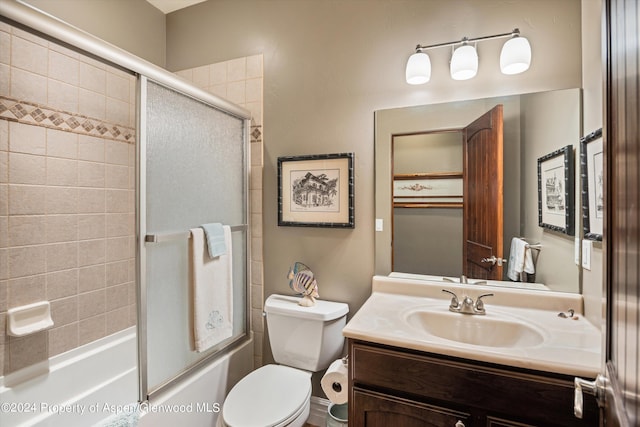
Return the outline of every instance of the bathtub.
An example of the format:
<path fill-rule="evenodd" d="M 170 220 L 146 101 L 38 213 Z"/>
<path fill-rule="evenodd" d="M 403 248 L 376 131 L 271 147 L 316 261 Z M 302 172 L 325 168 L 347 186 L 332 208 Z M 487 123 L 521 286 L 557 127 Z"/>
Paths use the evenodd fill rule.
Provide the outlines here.
<path fill-rule="evenodd" d="M 27 368 L 0 378 L 0 426 L 5 427 L 42 426 L 69 427 L 106 426 L 117 423 L 130 412 L 136 411 L 137 425 L 141 427 L 156 427 L 182 425 L 189 426 L 214 425 L 226 395 L 233 385 L 253 369 L 253 339 L 249 340 L 196 372 L 165 393 L 142 405 L 138 405 L 138 384 L 136 328 L 132 327 Z"/>
<path fill-rule="evenodd" d="M 3 427 L 24 426 L 54 426 L 83 427 L 96 424 L 110 415 L 104 403 L 119 405 L 138 401 L 137 352 L 136 328 L 132 327 L 119 332 L 0 378 L 0 423 Z"/>

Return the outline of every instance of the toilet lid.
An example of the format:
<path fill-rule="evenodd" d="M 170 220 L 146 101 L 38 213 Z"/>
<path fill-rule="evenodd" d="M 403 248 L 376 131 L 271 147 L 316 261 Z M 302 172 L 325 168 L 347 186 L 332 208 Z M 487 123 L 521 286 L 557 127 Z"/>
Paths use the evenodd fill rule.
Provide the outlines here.
<path fill-rule="evenodd" d="M 310 397 L 311 389 L 310 373 L 286 366 L 276 365 L 266 365 L 252 372 L 235 385 L 230 392 L 224 402 L 222 411 L 224 422 L 229 426 L 259 426 L 270 427 L 285 423 L 297 417 L 303 410 Z"/>

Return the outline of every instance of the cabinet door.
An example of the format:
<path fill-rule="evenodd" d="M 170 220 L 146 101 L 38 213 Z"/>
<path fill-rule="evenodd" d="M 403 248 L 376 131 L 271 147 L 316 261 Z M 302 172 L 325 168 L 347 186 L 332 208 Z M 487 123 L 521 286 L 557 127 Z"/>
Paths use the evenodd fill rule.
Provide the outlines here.
<path fill-rule="evenodd" d="M 405 399 L 373 392 L 356 389 L 354 393 L 353 411 L 349 423 L 350 427 L 388 427 L 392 426 L 413 427 L 470 427 L 470 414 Z"/>

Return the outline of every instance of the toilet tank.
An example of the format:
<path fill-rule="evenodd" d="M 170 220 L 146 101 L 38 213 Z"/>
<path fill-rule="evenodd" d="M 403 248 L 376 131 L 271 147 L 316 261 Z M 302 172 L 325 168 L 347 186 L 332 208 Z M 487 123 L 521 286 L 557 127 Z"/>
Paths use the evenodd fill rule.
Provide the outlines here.
<path fill-rule="evenodd" d="M 313 307 L 305 307 L 298 305 L 300 297 L 273 294 L 266 299 L 264 310 L 266 314 L 269 340 L 274 358 L 277 363 L 313 372 L 319 371 L 327 368 L 331 362 L 338 358 L 342 357 L 344 342 L 342 331 L 346 323 L 346 316 L 348 312 L 348 305 L 344 303 L 317 300 Z"/>

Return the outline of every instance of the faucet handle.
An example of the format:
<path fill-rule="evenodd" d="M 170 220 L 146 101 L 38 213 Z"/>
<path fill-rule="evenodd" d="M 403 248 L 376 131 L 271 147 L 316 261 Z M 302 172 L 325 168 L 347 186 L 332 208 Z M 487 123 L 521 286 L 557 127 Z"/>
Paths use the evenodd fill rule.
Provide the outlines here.
<path fill-rule="evenodd" d="M 451 303 L 450 304 L 450 308 L 458 308 L 459 306 L 459 301 L 457 295 L 453 292 L 449 290 L 443 289 L 442 288 L 442 292 L 448 293 L 452 295 Z"/>
<path fill-rule="evenodd" d="M 483 297 L 487 297 L 495 295 L 492 293 L 487 293 L 489 294 L 484 294 L 479 296 L 476 300 L 475 305 L 474 307 L 477 312 L 481 312 L 484 313 L 485 311 L 484 307 L 484 303 L 482 300 Z"/>

